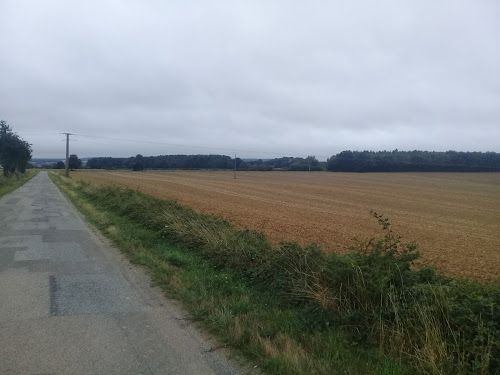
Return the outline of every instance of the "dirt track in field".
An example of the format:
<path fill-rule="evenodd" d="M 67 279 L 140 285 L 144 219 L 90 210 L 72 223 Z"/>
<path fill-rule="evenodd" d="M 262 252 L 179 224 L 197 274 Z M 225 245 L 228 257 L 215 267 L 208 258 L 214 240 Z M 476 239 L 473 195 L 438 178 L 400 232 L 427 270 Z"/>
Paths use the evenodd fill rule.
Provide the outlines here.
<path fill-rule="evenodd" d="M 368 173 L 364 174 L 288 172 L 239 172 L 236 181 L 231 172 L 211 171 L 151 171 L 137 172 L 79 171 L 72 176 L 95 183 L 130 187 L 161 198 L 173 199 L 198 211 L 223 217 L 240 228 L 247 228 L 264 232 L 277 242 L 294 240 L 302 244 L 316 243 L 327 251 L 345 253 L 355 237 L 362 239 L 381 235 L 376 222 L 368 212 L 373 209 L 389 218 L 395 231 L 407 242 L 418 242 L 423 262 L 435 266 L 448 274 L 490 281 L 500 278 L 500 174 L 448 173 Z"/>

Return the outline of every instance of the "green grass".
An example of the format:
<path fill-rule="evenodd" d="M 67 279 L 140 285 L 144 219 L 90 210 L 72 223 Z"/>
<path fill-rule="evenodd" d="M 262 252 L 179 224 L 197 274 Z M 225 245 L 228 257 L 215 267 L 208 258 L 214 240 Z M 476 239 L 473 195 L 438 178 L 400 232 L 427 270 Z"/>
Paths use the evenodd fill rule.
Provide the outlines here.
<path fill-rule="evenodd" d="M 319 313 L 309 306 L 291 304 L 283 300 L 282 296 L 271 289 L 255 286 L 245 275 L 222 266 L 220 262 L 208 260 L 204 253 L 192 249 L 196 244 L 183 242 L 166 235 L 151 220 L 163 210 L 156 199 L 133 192 L 134 199 L 127 201 L 132 206 L 114 206 L 109 198 L 113 188 L 103 190 L 52 174 L 52 178 L 60 188 L 88 219 L 120 248 L 132 262 L 147 269 L 155 285 L 161 287 L 167 296 L 181 301 L 190 313 L 192 319 L 217 336 L 221 342 L 252 361 L 268 374 L 410 374 L 399 361 L 377 351 L 352 342 L 335 327 L 317 319 Z M 89 198 L 90 191 L 101 196 L 98 200 Z M 166 204 L 175 210 L 178 206 L 170 202 Z M 198 215 L 188 209 L 189 215 Z M 212 218 L 213 222 L 220 224 L 218 219 Z"/>
<path fill-rule="evenodd" d="M 229 346 L 238 350 L 272 374 L 395 374 L 412 373 L 435 374 L 498 374 L 500 367 L 500 286 L 444 277 L 430 268 L 416 268 L 412 262 L 418 258 L 417 245 L 404 243 L 391 231 L 389 221 L 376 213 L 371 213 L 381 226 L 383 237 L 356 243 L 348 254 L 341 256 L 325 253 L 314 245 L 304 248 L 295 243 L 285 243 L 276 247 L 261 233 L 236 230 L 221 218 L 199 214 L 174 202 L 158 199 L 133 190 L 114 187 L 97 187 L 53 174 L 52 178 L 98 228 L 113 240 L 134 262 L 148 268 L 155 282 L 170 296 L 182 301 L 195 319 L 203 324 Z"/>
<path fill-rule="evenodd" d="M 34 170 L 30 169 L 32 170 L 27 170 L 24 174 L 16 173 L 7 178 L 0 174 L 0 197 L 1 197 L 13 191 L 23 185 L 37 174 L 38 174 L 38 170 Z"/>

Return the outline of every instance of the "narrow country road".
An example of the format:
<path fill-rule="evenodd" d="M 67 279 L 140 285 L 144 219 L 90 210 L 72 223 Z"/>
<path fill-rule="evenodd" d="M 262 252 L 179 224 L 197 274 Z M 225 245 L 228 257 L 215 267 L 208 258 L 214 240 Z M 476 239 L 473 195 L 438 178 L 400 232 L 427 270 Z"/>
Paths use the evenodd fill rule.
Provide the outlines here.
<path fill-rule="evenodd" d="M 132 266 L 118 252 L 96 236 L 49 178 L 46 172 L 41 172 L 24 186 L 0 200 L 0 374 L 240 374 L 241 370 L 212 349 L 215 344 L 204 338 L 184 319 L 182 311 L 162 296 L 140 269 Z"/>

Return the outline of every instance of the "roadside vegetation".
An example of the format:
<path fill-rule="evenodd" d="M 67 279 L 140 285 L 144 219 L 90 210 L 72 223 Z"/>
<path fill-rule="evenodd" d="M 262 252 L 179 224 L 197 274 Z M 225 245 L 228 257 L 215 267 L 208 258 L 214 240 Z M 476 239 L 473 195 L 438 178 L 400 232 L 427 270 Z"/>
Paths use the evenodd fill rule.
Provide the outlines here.
<path fill-rule="evenodd" d="M 2 167 L 2 174 L 5 178 L 16 173 L 24 173 L 28 167 L 28 163 L 31 158 L 32 152 L 31 145 L 26 141 L 19 137 L 5 121 L 1 119 L 0 124 L 0 164 Z"/>
<path fill-rule="evenodd" d="M 27 169 L 32 152 L 30 144 L 18 136 L 7 123 L 6 121 L 0 120 L 0 169 L 1 173 L 0 178 L 0 198 L 21 186 L 38 173 Z"/>
<path fill-rule="evenodd" d="M 276 247 L 261 233 L 236 230 L 220 218 L 199 214 L 172 201 L 158 199 L 133 190 L 114 187 L 99 187 L 51 173 L 51 177 L 83 213 L 136 263 L 146 267 L 156 283 L 170 296 L 182 300 L 195 321 L 199 321 L 228 345 L 239 350 L 271 374 L 498 374 L 500 367 L 500 286 L 444 277 L 430 268 L 417 268 L 413 263 L 418 257 L 416 245 L 404 243 L 392 232 L 389 221 L 379 214 L 371 213 L 381 226 L 381 238 L 355 243 L 348 255 L 327 254 L 316 246 L 302 247 L 295 243 L 286 243 Z"/>
<path fill-rule="evenodd" d="M 17 172 L 10 174 L 8 178 L 0 174 L 0 197 L 1 197 L 13 191 L 21 186 L 36 175 L 39 171 L 32 170 L 28 170 L 24 173 Z"/>

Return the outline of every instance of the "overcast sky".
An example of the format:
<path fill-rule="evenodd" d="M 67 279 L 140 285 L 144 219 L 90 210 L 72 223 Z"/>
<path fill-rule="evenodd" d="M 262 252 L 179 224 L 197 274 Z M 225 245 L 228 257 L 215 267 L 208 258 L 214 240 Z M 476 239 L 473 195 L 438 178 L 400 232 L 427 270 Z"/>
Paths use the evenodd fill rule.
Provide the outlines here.
<path fill-rule="evenodd" d="M 316 156 L 322 160 L 343 150 L 414 150 L 500 151 L 500 4 L 499 0 L 323 1 L 266 1 L 69 0 L 0 0 L 0 119 L 6 120 L 18 134 L 33 144 L 34 157 L 63 157 L 65 152 L 62 132 L 74 133 L 71 151 L 81 156 L 118 156 L 190 153 L 219 153 L 243 157 Z"/>

